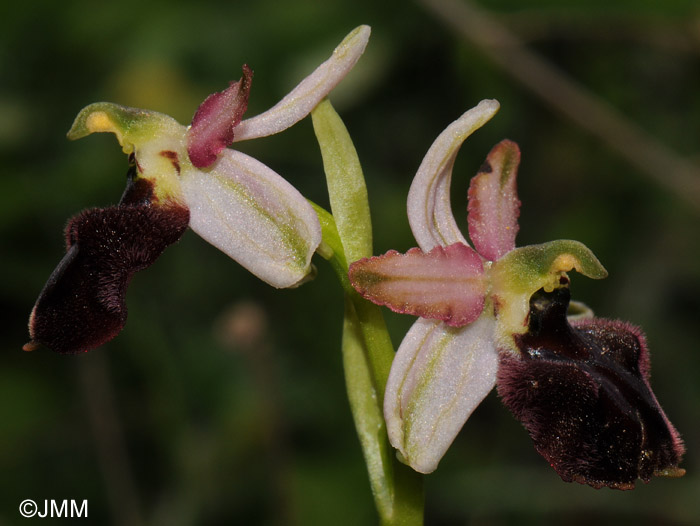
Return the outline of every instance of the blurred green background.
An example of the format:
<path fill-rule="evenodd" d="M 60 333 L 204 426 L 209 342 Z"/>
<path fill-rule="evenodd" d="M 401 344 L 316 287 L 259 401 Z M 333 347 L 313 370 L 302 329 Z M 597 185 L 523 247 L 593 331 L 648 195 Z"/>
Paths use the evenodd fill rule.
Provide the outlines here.
<path fill-rule="evenodd" d="M 652 353 L 654 390 L 688 446 L 683 480 L 657 479 L 628 493 L 563 483 L 533 449 L 529 437 L 492 393 L 469 421 L 437 471 L 426 479 L 427 524 L 700 524 L 700 398 L 698 332 L 700 308 L 700 261 L 697 153 L 700 134 L 700 5 L 694 0 L 480 0 L 488 18 L 519 37 L 522 45 L 630 124 L 631 142 L 620 156 L 617 128 L 565 92 L 556 108 L 557 86 L 545 81 L 545 98 L 526 86 L 543 78 L 518 60 L 501 62 L 483 46 L 452 30 L 427 2 L 351 0 L 150 2 L 127 0 L 117 3 L 28 1 L 0 7 L 0 233 L 1 237 L 0 524 L 33 523 L 19 517 L 18 506 L 23 499 L 89 499 L 89 518 L 81 523 L 125 525 L 312 524 L 374 524 L 377 519 L 344 391 L 339 345 L 342 316 L 341 292 L 329 267 L 318 259 L 318 279 L 295 290 L 273 291 L 190 231 L 151 268 L 135 276 L 128 294 L 129 322 L 121 335 L 101 349 L 82 356 L 58 356 L 46 350 L 23 353 L 28 314 L 47 277 L 63 254 L 62 227 L 80 209 L 117 203 L 123 189 L 127 164 L 113 136 L 102 133 L 73 143 L 64 138 L 75 114 L 88 103 L 104 100 L 162 111 L 187 124 L 201 99 L 239 77 L 243 62 L 255 70 L 248 117 L 267 109 L 316 66 L 353 27 L 365 23 L 374 29 L 368 49 L 354 71 L 331 97 L 355 141 L 367 178 L 375 232 L 375 254 L 415 245 L 406 220 L 405 199 L 413 175 L 432 140 L 452 120 L 484 98 L 498 98 L 503 106 L 498 116 L 466 143 L 456 165 L 453 187 L 455 216 L 466 225 L 466 186 L 492 145 L 506 136 L 520 144 L 523 153 L 519 181 L 522 209 L 519 245 L 561 238 L 577 239 L 590 246 L 611 273 L 602 283 L 573 276 L 572 293 L 602 316 L 626 319 L 645 327 Z M 308 118 L 283 134 L 236 146 L 277 170 L 314 201 L 327 205 L 320 156 Z M 396 346 L 413 319 L 386 313 Z M 656 147 L 668 149 L 656 165 L 645 156 Z M 678 175 L 682 163 L 691 163 L 687 181 Z M 579 112 L 578 121 L 562 113 L 560 107 Z"/>

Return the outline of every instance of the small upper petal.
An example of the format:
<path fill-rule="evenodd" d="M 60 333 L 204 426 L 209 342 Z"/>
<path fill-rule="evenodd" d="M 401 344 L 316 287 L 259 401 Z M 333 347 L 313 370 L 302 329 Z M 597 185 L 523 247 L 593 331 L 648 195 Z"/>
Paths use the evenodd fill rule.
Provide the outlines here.
<path fill-rule="evenodd" d="M 472 179 L 469 189 L 468 221 L 470 237 L 477 251 L 488 260 L 495 261 L 515 247 L 515 240 L 518 230 L 518 220 L 520 205 L 517 194 L 516 183 L 517 171 L 520 159 L 520 152 L 516 143 L 505 139 L 493 148 L 476 176 Z"/>
<path fill-rule="evenodd" d="M 199 106 L 193 118 L 191 126 L 187 133 L 187 148 L 190 159 L 193 165 L 199 168 L 208 167 L 214 162 L 221 151 L 233 142 L 234 136 L 234 130 L 241 120 L 247 108 L 250 89 L 252 81 L 252 72 L 248 65 L 243 65 L 243 77 L 237 82 L 232 82 L 226 90 L 212 94 Z"/>
<path fill-rule="evenodd" d="M 183 169 L 181 180 L 184 198 L 190 210 L 190 226 L 196 233 L 228 255 L 261 279 L 276 287 L 289 287 L 296 284 L 309 274 L 312 256 L 321 241 L 321 230 L 318 218 L 308 201 L 289 183 L 266 165 L 238 151 L 227 149 L 222 152 L 214 165 L 206 172 L 195 169 Z"/>
<path fill-rule="evenodd" d="M 474 250 L 460 243 L 456 243 L 445 248 L 438 246 L 426 254 L 417 248 L 411 249 L 405 255 L 392 250 L 385 255 L 361 260 L 350 265 L 349 276 L 352 284 L 362 296 L 377 304 L 384 305 L 395 311 L 443 321 L 452 326 L 463 326 L 479 317 L 483 309 L 486 286 L 481 258 Z"/>
<path fill-rule="evenodd" d="M 261 114 L 241 122 L 236 130 L 234 142 L 266 136 L 279 133 L 304 118 L 348 73 L 353 67 L 364 51 L 370 35 L 370 26 L 363 25 L 352 31 L 336 48 L 330 58 L 323 63 L 271 109 Z"/>
<path fill-rule="evenodd" d="M 429 473 L 435 470 L 439 462 L 470 415 L 495 385 L 498 362 L 498 354 L 493 344 L 494 322 L 492 317 L 484 315 L 472 323 L 462 328 L 449 327 L 440 321 L 418 319 L 406 335 L 396 354 L 387 383 L 384 405 L 384 411 L 390 443 L 400 451 L 405 462 L 418 472 Z"/>
<path fill-rule="evenodd" d="M 436 139 L 426 154 L 417 172 L 410 189 L 407 203 L 409 223 L 420 248 L 426 252 L 438 245 L 446 246 L 458 242 L 469 245 L 458 228 L 453 215 L 450 200 L 450 188 L 453 165 L 459 149 L 468 136 L 485 124 L 499 110 L 499 103 L 494 100 L 483 100 L 475 107 L 467 111 L 457 120 L 448 126 Z"/>

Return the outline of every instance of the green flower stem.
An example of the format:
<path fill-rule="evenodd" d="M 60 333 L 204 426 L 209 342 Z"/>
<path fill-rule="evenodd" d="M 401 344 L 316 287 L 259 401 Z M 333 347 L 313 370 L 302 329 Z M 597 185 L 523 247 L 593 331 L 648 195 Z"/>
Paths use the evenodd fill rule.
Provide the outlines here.
<path fill-rule="evenodd" d="M 389 337 L 381 310 L 375 305 L 361 298 L 351 285 L 348 278 L 348 265 L 344 252 L 342 243 L 333 217 L 327 210 L 312 202 L 311 203 L 319 218 L 322 228 L 324 248 L 318 253 L 328 260 L 335 272 L 343 288 L 346 298 L 350 300 L 354 308 L 354 314 L 358 319 L 362 336 L 371 350 L 370 358 L 375 389 L 382 400 L 394 353 L 393 345 Z"/>
<path fill-rule="evenodd" d="M 348 264 L 344 252 L 343 247 L 335 222 L 334 217 L 322 207 L 310 201 L 309 201 L 317 214 L 322 228 L 322 249 L 316 250 L 320 255 L 330 263 L 338 278 L 345 293 L 348 294 L 354 290 L 350 284 L 348 276 Z"/>
<path fill-rule="evenodd" d="M 379 400 L 383 401 L 386 385 L 394 355 L 394 349 L 388 333 L 382 313 L 379 307 L 362 298 L 354 289 L 348 296 L 354 305 L 356 315 L 359 321 L 362 334 L 369 352 L 369 359 Z"/>
<path fill-rule="evenodd" d="M 376 506 L 383 526 L 412 525 L 419 526 L 423 524 L 423 495 L 422 476 L 398 461 L 388 441 L 383 413 L 383 395 L 394 352 L 381 311 L 377 306 L 361 298 L 350 285 L 347 274 L 347 264 L 338 232 L 332 215 L 320 206 L 311 203 L 319 217 L 322 228 L 324 248 L 319 252 L 330 264 L 336 273 L 345 293 L 345 313 L 343 331 L 342 350 L 347 392 L 353 417 L 367 467 Z"/>
<path fill-rule="evenodd" d="M 376 386 L 372 384 L 372 368 L 367 357 L 373 354 L 368 349 L 366 325 L 356 314 L 357 303 L 346 295 L 343 340 L 343 359 L 349 399 L 368 468 L 370 481 L 382 525 L 394 525 L 419 526 L 423 524 L 423 511 L 424 501 L 422 476 L 397 460 L 395 453 L 388 441 L 382 407 L 383 396 L 378 396 Z M 381 319 L 381 312 L 372 303 L 371 307 Z M 368 304 L 364 299 L 357 297 L 361 303 Z"/>
<path fill-rule="evenodd" d="M 346 128 L 328 100 L 324 100 L 312 113 L 313 125 L 321 149 L 333 216 L 318 205 L 314 205 L 322 227 L 323 241 L 319 254 L 328 260 L 336 273 L 345 293 L 345 312 L 342 349 L 346 383 L 350 405 L 369 474 L 370 482 L 381 523 L 385 525 L 421 525 L 423 521 L 423 501 L 422 476 L 399 462 L 388 440 L 383 413 L 384 391 L 394 355 L 394 351 L 380 308 L 359 296 L 348 281 L 348 262 L 372 255 L 371 221 L 365 183 L 358 157 Z"/>
<path fill-rule="evenodd" d="M 382 524 L 391 524 L 394 513 L 394 476 L 392 462 L 392 450 L 386 438 L 386 430 L 382 412 L 374 383 L 370 364 L 368 358 L 368 352 L 362 332 L 361 323 L 356 315 L 354 303 L 345 294 L 345 314 L 343 328 L 342 349 L 345 378 L 349 401 L 359 439 L 367 467 L 374 499 Z"/>
<path fill-rule="evenodd" d="M 336 254 L 343 253 L 345 262 L 344 269 L 345 276 L 341 277 L 343 287 L 355 306 L 356 313 L 359 318 L 363 336 L 368 344 L 370 362 L 377 392 L 382 400 L 394 353 L 382 315 L 377 307 L 361 299 L 347 281 L 347 262 L 372 256 L 372 233 L 370 212 L 365 182 L 359 159 L 353 143 L 345 126 L 328 99 L 324 99 L 311 113 L 315 133 L 321 150 L 333 217 L 337 229 L 333 235 L 334 250 Z"/>
<path fill-rule="evenodd" d="M 372 233 L 370 212 L 365 182 L 361 166 L 353 143 L 344 124 L 328 99 L 324 99 L 311 113 L 314 129 L 321 151 L 327 182 L 331 209 L 344 250 L 346 257 L 350 261 L 372 256 Z"/>

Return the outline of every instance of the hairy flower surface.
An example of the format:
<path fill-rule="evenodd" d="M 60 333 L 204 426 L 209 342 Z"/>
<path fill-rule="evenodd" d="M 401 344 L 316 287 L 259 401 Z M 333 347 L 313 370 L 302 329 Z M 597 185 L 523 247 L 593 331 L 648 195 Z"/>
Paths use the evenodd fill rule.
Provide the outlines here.
<path fill-rule="evenodd" d="M 130 160 L 127 190 L 118 206 L 88 210 L 71 219 L 66 230 L 66 254 L 49 279 L 31 313 L 29 327 L 31 340 L 24 348 L 29 351 L 42 344 L 62 354 L 88 351 L 112 339 L 123 327 L 127 316 L 125 293 L 132 274 L 152 264 L 165 248 L 179 239 L 188 227 L 275 288 L 299 285 L 311 271 L 311 257 L 322 240 L 318 216 L 305 198 L 286 180 L 258 160 L 227 147 L 235 142 L 279 133 L 305 117 L 350 71 L 364 51 L 371 31 L 362 25 L 349 34 L 326 61 L 271 109 L 251 119 L 241 120 L 247 108 L 253 73 L 244 65 L 242 78 L 223 91 L 209 96 L 198 108 L 190 126 L 183 126 L 165 114 L 106 103 L 91 104 L 80 112 L 67 136 L 72 140 L 97 132 L 113 132 Z"/>
<path fill-rule="evenodd" d="M 498 391 L 504 403 L 523 424 L 530 434 L 537 450 L 553 467 L 565 481 L 576 481 L 597 487 L 608 486 L 620 489 L 632 489 L 637 478 L 648 482 L 653 475 L 680 476 L 685 472 L 678 467 L 683 450 L 682 442 L 654 396 L 649 383 L 650 363 L 645 339 L 639 329 L 624 322 L 592 318 L 569 322 L 566 315 L 570 297 L 568 287 L 560 287 L 548 293 L 540 291 L 531 297 L 528 333 L 515 337 L 519 355 L 502 353 L 498 374 Z"/>
<path fill-rule="evenodd" d="M 641 332 L 627 324 L 591 318 L 571 323 L 566 314 L 570 304 L 568 271 L 574 270 L 597 280 L 608 274 L 590 250 L 577 241 L 565 240 L 515 248 L 520 203 L 517 196 L 516 179 L 520 153 L 516 144 L 506 139 L 494 147 L 468 188 L 468 224 L 473 250 L 456 225 L 450 203 L 450 183 L 455 158 L 464 140 L 497 112 L 498 102 L 486 99 L 452 124 L 433 142 L 414 179 L 408 197 L 408 218 L 419 247 L 402 254 L 395 251 L 354 262 L 348 271 L 351 283 L 363 297 L 399 312 L 421 316 L 408 332 L 396 353 L 385 392 L 384 411 L 390 441 L 407 464 L 423 474 L 433 471 L 467 419 L 496 383 L 503 402 L 528 430 L 537 448 L 564 480 L 623 489 L 631 488 L 638 477 L 647 482 L 652 475 L 681 476 L 684 470 L 678 468 L 684 449 L 681 441 L 650 389 L 648 352 Z"/>

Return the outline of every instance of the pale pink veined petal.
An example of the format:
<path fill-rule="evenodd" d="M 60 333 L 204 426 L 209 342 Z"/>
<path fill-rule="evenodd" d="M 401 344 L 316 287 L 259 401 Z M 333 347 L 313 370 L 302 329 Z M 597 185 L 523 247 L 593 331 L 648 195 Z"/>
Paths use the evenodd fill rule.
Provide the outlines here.
<path fill-rule="evenodd" d="M 479 317 L 483 309 L 486 286 L 481 257 L 473 250 L 460 242 L 446 247 L 438 246 L 426 254 L 418 248 L 411 249 L 405 255 L 393 250 L 384 255 L 360 260 L 350 266 L 349 275 L 351 283 L 362 296 L 377 304 L 384 305 L 397 312 L 420 316 L 424 318 L 439 319 L 452 326 L 463 326 Z"/>
<path fill-rule="evenodd" d="M 353 67 L 364 51 L 370 35 L 370 26 L 363 25 L 354 30 L 338 45 L 329 59 L 322 64 L 299 84 L 275 106 L 266 112 L 241 122 L 235 131 L 234 142 L 266 136 L 278 133 L 298 122 L 311 112 L 314 108 L 347 74 Z"/>
<path fill-rule="evenodd" d="M 207 167 L 214 163 L 218 155 L 222 150 L 233 142 L 234 136 L 234 129 L 240 122 L 247 108 L 252 78 L 252 72 L 248 65 L 243 65 L 243 77 L 237 82 L 232 82 L 227 89 L 210 95 L 199 107 L 195 113 L 191 126 L 187 132 L 187 146 L 189 158 L 194 166 L 198 168 Z"/>
<path fill-rule="evenodd" d="M 436 139 L 426 154 L 417 172 L 410 189 L 407 203 L 409 223 L 420 248 L 427 252 L 437 245 L 445 246 L 459 242 L 469 245 L 458 228 L 453 215 L 450 200 L 450 188 L 453 165 L 458 151 L 465 139 L 489 120 L 499 110 L 499 103 L 494 100 L 484 100 L 447 127 Z"/>
<path fill-rule="evenodd" d="M 469 190 L 468 218 L 469 234 L 476 250 L 488 260 L 495 261 L 515 247 L 515 239 L 519 228 L 518 221 L 520 202 L 517 195 L 516 180 L 518 167 L 520 160 L 520 151 L 516 143 L 505 139 L 495 146 L 488 155 L 478 174 L 472 179 Z"/>
<path fill-rule="evenodd" d="M 429 473 L 435 470 L 440 460 L 470 415 L 495 385 L 498 362 L 498 353 L 494 345 L 494 333 L 495 319 L 485 315 L 468 325 L 460 328 L 450 327 L 439 321 L 418 319 L 406 335 L 396 354 L 387 383 L 384 404 L 384 411 L 389 440 L 412 468 L 421 473 Z"/>
<path fill-rule="evenodd" d="M 311 258 L 321 240 L 321 227 L 317 216 L 310 204 L 292 185 L 264 164 L 238 151 L 227 149 L 222 152 L 214 165 L 205 172 L 196 169 L 182 170 L 181 181 L 183 194 L 190 211 L 190 226 L 196 233 L 228 255 L 261 279 L 276 287 L 291 287 L 301 281 L 310 272 Z"/>

